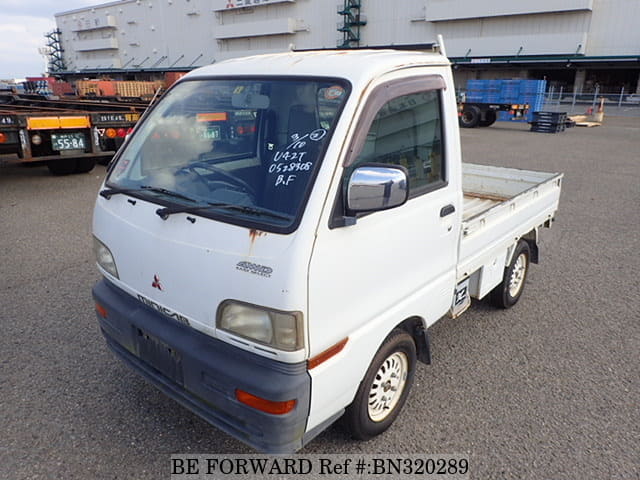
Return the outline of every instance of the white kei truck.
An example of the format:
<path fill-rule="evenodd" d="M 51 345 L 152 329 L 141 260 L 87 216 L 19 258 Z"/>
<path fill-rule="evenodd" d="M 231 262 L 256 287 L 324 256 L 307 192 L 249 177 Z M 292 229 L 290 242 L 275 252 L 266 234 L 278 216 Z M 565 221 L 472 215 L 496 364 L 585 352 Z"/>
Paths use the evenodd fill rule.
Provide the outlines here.
<path fill-rule="evenodd" d="M 516 304 L 522 293 L 530 263 L 538 263 L 538 229 L 551 226 L 559 203 L 562 175 L 462 163 L 455 92 L 450 63 L 437 44 L 429 53 L 370 49 L 289 52 L 228 60 L 195 70 L 181 79 L 146 113 L 112 162 L 95 204 L 93 227 L 97 264 L 103 278 L 93 288 L 98 321 L 109 347 L 128 365 L 165 393 L 221 430 L 264 453 L 292 453 L 301 448 L 340 417 L 355 439 L 368 439 L 385 431 L 394 422 L 407 398 L 418 363 L 431 363 L 427 328 L 443 316 L 461 314 L 472 301 L 489 295 L 493 304 L 504 309 Z"/>

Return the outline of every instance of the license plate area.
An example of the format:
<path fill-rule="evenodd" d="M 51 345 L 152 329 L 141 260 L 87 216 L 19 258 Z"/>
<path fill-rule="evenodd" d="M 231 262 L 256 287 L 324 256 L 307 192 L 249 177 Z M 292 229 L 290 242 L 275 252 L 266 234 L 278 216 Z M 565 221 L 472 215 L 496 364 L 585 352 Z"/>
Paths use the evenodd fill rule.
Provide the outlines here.
<path fill-rule="evenodd" d="M 84 133 L 77 132 L 75 133 L 51 133 L 51 142 L 53 150 L 60 151 L 72 151 L 72 150 L 85 152 L 86 146 L 86 141 Z"/>
<path fill-rule="evenodd" d="M 182 357 L 180 353 L 156 337 L 136 327 L 137 350 L 139 358 L 178 384 L 183 385 L 183 380 Z"/>

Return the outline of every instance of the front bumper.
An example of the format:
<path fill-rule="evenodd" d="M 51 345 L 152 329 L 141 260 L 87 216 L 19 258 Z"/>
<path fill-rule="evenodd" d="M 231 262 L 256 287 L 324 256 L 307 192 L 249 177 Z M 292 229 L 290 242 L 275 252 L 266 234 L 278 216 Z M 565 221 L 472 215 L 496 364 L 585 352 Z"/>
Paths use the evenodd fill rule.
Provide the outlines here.
<path fill-rule="evenodd" d="M 260 451 L 268 453 L 291 453 L 301 448 L 308 439 L 304 434 L 310 406 L 310 379 L 305 363 L 285 364 L 247 352 L 191 328 L 152 309 L 104 279 L 93 288 L 94 299 L 107 310 L 107 317 L 97 316 L 108 345 L 124 362 L 169 396 L 216 427 Z M 256 410 L 239 402 L 235 395 L 236 388 L 272 401 L 298 400 L 294 410 L 284 415 L 273 415 Z"/>

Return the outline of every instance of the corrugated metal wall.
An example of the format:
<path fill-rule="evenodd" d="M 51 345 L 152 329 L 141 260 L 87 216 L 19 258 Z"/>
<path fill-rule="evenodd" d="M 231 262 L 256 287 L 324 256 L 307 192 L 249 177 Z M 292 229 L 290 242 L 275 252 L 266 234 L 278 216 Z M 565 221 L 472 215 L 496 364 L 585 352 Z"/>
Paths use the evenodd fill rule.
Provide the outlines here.
<path fill-rule="evenodd" d="M 344 19 L 337 13 L 345 6 L 342 0 L 127 0 L 59 14 L 55 18 L 61 31 L 66 63 L 71 70 L 106 68 L 184 68 L 202 65 L 226 58 L 266 52 L 287 50 L 290 46 L 300 49 L 336 47 L 343 38 L 337 27 Z M 398 2 L 387 0 L 361 0 L 361 12 L 367 22 L 360 30 L 360 45 L 413 44 L 432 42 L 438 33 L 444 35 L 448 53 L 452 57 L 476 57 L 571 54 L 602 55 L 640 55 L 640 0 L 526 0 L 515 2 L 508 0 L 405 0 Z"/>

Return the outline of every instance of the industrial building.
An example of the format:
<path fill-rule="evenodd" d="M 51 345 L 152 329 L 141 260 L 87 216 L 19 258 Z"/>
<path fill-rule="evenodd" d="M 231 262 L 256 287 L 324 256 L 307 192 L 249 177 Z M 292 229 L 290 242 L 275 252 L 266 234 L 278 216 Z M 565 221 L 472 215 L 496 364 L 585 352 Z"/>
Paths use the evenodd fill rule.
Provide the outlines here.
<path fill-rule="evenodd" d="M 462 85 L 469 79 L 504 78 L 547 79 L 549 85 L 569 91 L 589 92 L 597 88 L 601 91 L 640 93 L 640 0 L 634 0 L 465 0 L 244 0 L 122 0 L 56 14 L 57 30 L 47 35 L 51 53 L 50 73 L 69 80 L 91 77 L 136 80 L 158 79 L 168 71 L 185 71 L 228 58 L 293 49 L 346 48 L 369 46 L 400 46 L 422 50 L 440 34 L 444 37 L 448 55 L 453 60 L 457 84 Z"/>

